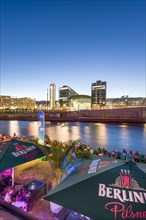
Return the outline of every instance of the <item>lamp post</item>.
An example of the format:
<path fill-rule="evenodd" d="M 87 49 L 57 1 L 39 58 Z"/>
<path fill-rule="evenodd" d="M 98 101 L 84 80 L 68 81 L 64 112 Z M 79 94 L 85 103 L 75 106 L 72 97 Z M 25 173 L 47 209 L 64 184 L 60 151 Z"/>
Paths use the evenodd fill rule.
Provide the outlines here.
<path fill-rule="evenodd" d="M 48 88 L 47 90 L 47 112 L 48 110 Z"/>

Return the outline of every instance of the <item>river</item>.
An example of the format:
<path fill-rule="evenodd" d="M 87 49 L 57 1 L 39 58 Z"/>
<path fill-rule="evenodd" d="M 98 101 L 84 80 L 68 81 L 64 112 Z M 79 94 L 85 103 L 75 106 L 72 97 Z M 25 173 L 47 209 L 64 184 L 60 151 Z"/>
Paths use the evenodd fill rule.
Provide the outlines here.
<path fill-rule="evenodd" d="M 146 124 L 137 124 L 139 123 L 133 124 L 134 123 L 129 124 L 99 123 L 77 122 L 53 123 L 46 122 L 45 130 L 45 134 L 52 140 L 56 140 L 64 142 L 68 142 L 70 140 L 79 140 L 85 144 L 91 146 L 92 149 L 96 149 L 99 147 L 103 147 L 109 151 L 115 149 L 120 152 L 124 147 L 128 151 L 132 149 L 134 153 L 137 149 L 140 153 L 144 153 L 146 156 Z M 32 138 L 37 139 L 38 133 L 38 121 L 4 121 L 0 120 L 0 133 L 7 135 L 13 136 L 14 132 L 15 132 L 17 136 L 24 136 L 29 139 Z"/>

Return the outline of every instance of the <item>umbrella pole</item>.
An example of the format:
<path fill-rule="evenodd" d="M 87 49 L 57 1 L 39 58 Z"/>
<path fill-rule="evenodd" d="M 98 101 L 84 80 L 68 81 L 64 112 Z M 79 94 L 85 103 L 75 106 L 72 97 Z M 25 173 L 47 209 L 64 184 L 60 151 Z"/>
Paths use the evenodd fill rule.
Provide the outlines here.
<path fill-rule="evenodd" d="M 12 169 L 12 187 L 14 187 L 14 166 Z"/>

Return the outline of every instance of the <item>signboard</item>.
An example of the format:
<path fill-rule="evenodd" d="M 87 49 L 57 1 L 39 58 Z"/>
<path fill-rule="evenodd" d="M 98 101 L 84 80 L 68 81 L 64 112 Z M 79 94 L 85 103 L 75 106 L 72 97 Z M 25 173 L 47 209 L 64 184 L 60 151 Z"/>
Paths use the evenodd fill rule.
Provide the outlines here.
<path fill-rule="evenodd" d="M 40 110 L 38 110 L 38 130 L 39 128 L 38 133 L 38 143 L 42 145 L 44 145 L 44 138 L 45 134 L 44 136 L 45 129 L 45 125 L 44 112 Z"/>
<path fill-rule="evenodd" d="M 88 174 L 93 173 L 95 173 L 97 170 L 100 160 L 100 159 L 96 160 L 93 160 L 88 171 Z"/>

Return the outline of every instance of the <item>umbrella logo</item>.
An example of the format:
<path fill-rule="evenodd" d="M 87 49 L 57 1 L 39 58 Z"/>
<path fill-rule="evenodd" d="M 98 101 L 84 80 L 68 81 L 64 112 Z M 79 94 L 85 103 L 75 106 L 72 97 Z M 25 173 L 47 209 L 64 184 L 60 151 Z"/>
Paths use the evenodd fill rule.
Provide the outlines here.
<path fill-rule="evenodd" d="M 139 186 L 138 182 L 134 179 L 133 178 L 130 172 L 130 170 L 121 169 L 120 175 L 116 178 L 115 183 L 116 184 L 109 184 L 110 186 L 122 188 L 128 189 L 132 189 L 146 191 L 145 189 Z"/>
<path fill-rule="evenodd" d="M 14 143 L 15 149 L 18 150 L 23 150 L 25 147 L 17 143 Z"/>
<path fill-rule="evenodd" d="M 136 210 L 136 213 L 133 207 L 134 203 L 137 204 L 139 203 L 144 205 L 145 207 L 146 199 L 146 189 L 140 187 L 136 180 L 133 179 L 130 170 L 121 169 L 120 175 L 116 178 L 115 183 L 116 184 L 109 184 L 110 188 L 104 184 L 99 183 L 99 189 L 98 196 L 103 197 L 109 198 L 111 200 L 111 199 L 116 201 L 110 201 L 109 202 L 105 204 L 105 209 L 113 213 L 114 215 L 114 219 L 116 220 L 117 219 L 119 214 L 121 214 L 121 218 L 123 219 L 128 218 L 137 219 L 141 219 L 146 217 L 146 211 L 140 211 Z M 128 203 L 128 208 L 126 205 L 127 201 Z"/>
<path fill-rule="evenodd" d="M 129 170 L 125 170 L 121 169 L 120 177 L 123 182 L 122 185 L 123 188 L 128 187 L 129 188 L 133 188 L 133 186 L 131 184 L 132 175 L 131 175 Z"/>
<path fill-rule="evenodd" d="M 32 145 L 33 146 L 26 147 L 28 146 L 21 145 L 17 143 L 14 144 L 15 148 L 16 151 L 11 153 L 13 154 L 12 155 L 16 157 L 17 157 L 21 156 L 26 158 L 31 157 L 31 159 L 37 154 L 36 147 Z"/>

